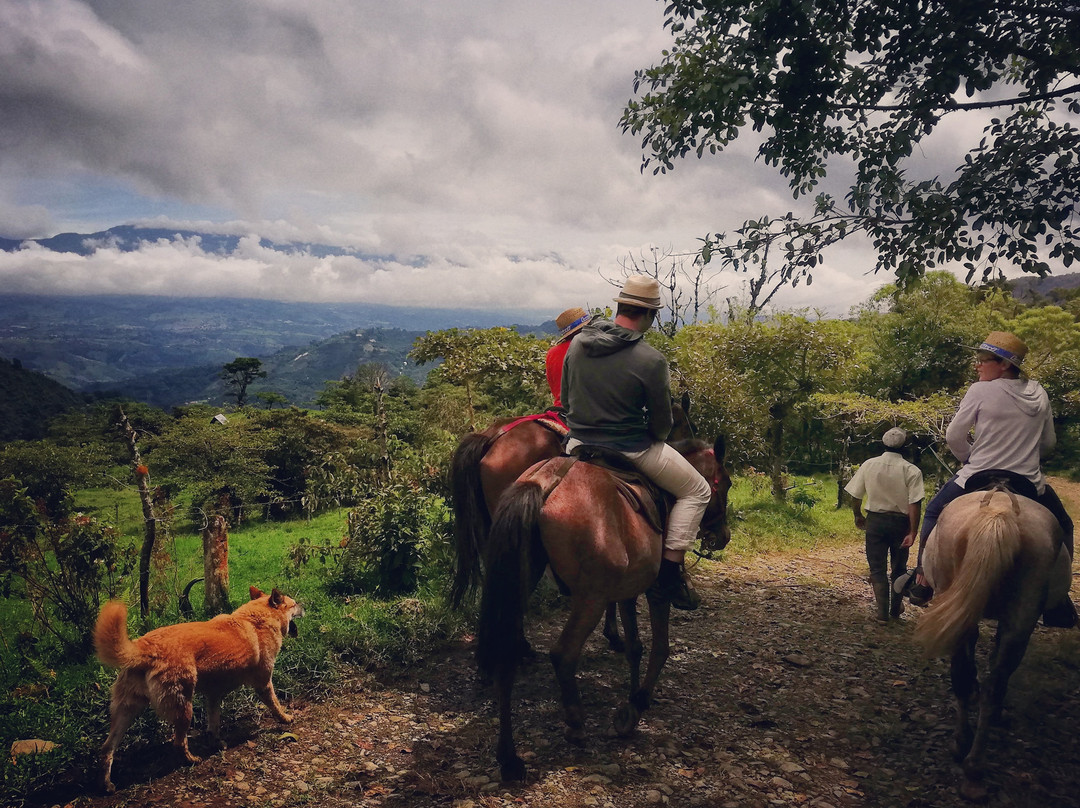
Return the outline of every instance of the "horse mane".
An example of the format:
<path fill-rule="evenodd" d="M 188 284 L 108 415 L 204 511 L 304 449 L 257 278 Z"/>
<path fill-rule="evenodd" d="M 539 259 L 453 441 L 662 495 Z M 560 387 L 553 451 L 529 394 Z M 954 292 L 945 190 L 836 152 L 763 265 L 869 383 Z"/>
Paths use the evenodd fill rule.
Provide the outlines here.
<path fill-rule="evenodd" d="M 962 557 L 954 560 L 955 566 L 941 564 L 946 580 L 951 579 L 944 590 L 938 593 L 926 615 L 916 628 L 915 638 L 922 646 L 926 657 L 949 656 L 968 630 L 980 620 L 993 593 L 1004 578 L 1013 568 L 1021 548 L 1020 526 L 1009 495 L 995 495 L 974 495 L 962 505 L 974 511 L 958 535 L 949 537 L 954 548 L 966 537 L 966 548 Z M 937 535 L 938 555 L 942 558 L 946 537 Z"/>

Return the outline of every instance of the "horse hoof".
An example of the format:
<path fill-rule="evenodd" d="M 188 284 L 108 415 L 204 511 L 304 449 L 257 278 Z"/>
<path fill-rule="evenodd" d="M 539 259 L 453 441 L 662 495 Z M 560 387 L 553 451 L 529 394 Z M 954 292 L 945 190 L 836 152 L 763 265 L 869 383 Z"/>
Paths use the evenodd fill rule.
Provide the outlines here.
<path fill-rule="evenodd" d="M 973 734 L 969 728 L 966 732 L 958 733 L 954 739 L 951 751 L 954 762 L 961 765 L 967 757 L 971 749 L 973 741 Z"/>
<path fill-rule="evenodd" d="M 624 642 L 621 638 L 616 636 L 608 638 L 609 647 L 611 651 L 620 654 L 624 654 L 626 650 L 626 646 Z"/>
<path fill-rule="evenodd" d="M 585 733 L 583 728 L 579 727 L 575 728 L 569 726 L 564 733 L 565 740 L 571 744 L 580 748 L 585 746 Z"/>
<path fill-rule="evenodd" d="M 963 799 L 970 802 L 981 804 L 986 803 L 989 797 L 988 789 L 980 782 L 969 778 L 965 778 L 960 787 L 960 793 Z"/>
<path fill-rule="evenodd" d="M 632 734 L 640 720 L 641 714 L 632 704 L 626 704 L 619 708 L 616 712 L 613 723 L 617 733 L 622 737 L 626 737 Z"/>
<path fill-rule="evenodd" d="M 525 779 L 525 764 L 519 757 L 515 756 L 514 758 L 500 765 L 500 777 L 503 782 L 521 781 Z"/>

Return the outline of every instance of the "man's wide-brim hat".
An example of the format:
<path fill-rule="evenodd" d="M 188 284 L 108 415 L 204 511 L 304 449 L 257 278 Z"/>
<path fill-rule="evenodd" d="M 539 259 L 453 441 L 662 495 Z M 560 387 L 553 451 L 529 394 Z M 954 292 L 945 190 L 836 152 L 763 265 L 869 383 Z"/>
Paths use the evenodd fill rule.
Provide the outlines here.
<path fill-rule="evenodd" d="M 1027 344 L 1010 332 L 993 331 L 987 336 L 982 343 L 976 346 L 971 346 L 974 350 L 989 353 L 1020 368 L 1028 351 Z"/>
<path fill-rule="evenodd" d="M 578 307 L 574 307 L 562 312 L 556 319 L 556 323 L 559 333 L 559 342 L 567 340 L 583 328 L 591 319 L 591 315 L 582 308 Z"/>
<path fill-rule="evenodd" d="M 619 295 L 613 300 L 616 302 L 648 309 L 658 310 L 662 306 L 658 281 L 651 277 L 640 275 L 631 275 L 626 281 Z"/>

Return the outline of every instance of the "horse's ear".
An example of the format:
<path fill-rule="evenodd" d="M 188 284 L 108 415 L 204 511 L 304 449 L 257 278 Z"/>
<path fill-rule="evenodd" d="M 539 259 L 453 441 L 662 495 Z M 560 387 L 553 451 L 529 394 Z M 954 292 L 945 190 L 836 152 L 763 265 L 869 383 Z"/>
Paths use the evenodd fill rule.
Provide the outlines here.
<path fill-rule="evenodd" d="M 722 462 L 725 458 L 726 452 L 726 439 L 724 435 L 720 433 L 715 440 L 713 450 L 714 455 L 718 462 Z"/>
<path fill-rule="evenodd" d="M 691 401 L 690 396 L 688 391 L 683 391 L 681 398 L 681 405 L 685 413 L 689 415 L 691 408 Z"/>
<path fill-rule="evenodd" d="M 255 600 L 263 596 L 263 592 L 262 592 L 256 587 L 252 585 L 249 591 L 251 600 Z"/>

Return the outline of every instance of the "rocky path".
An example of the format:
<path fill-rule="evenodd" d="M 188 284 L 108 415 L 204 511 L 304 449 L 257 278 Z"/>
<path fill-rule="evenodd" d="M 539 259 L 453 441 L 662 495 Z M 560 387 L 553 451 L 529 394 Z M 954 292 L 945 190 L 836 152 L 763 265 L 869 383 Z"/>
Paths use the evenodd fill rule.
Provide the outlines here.
<path fill-rule="evenodd" d="M 563 741 L 557 688 L 546 660 L 527 668 L 515 691 L 518 744 L 530 770 L 525 784 L 505 786 L 498 782 L 492 747 L 498 723 L 487 694 L 476 683 L 468 638 L 390 679 L 358 675 L 327 703 L 290 705 L 298 720 L 284 731 L 264 714 L 256 725 L 233 727 L 232 747 L 196 766 L 180 768 L 160 749 L 121 750 L 113 776 L 122 791 L 112 797 L 81 797 L 71 806 L 173 806 L 177 808 L 302 805 L 473 808 L 501 806 L 632 808 L 648 806 L 863 806 L 941 808 L 964 805 L 956 793 L 957 771 L 948 754 L 953 717 L 946 661 L 921 659 L 911 639 L 920 612 L 911 608 L 901 621 L 883 627 L 871 621 L 871 598 L 860 544 L 805 553 L 704 562 L 693 571 L 706 603 L 696 613 L 675 613 L 673 655 L 662 677 L 657 700 L 632 739 L 620 739 L 610 729 L 613 712 L 625 695 L 626 665 L 594 636 L 583 659 L 580 675 L 591 740 L 585 750 Z M 1039 629 L 1010 691 L 1011 728 L 992 735 L 989 782 L 991 806 L 1075 806 L 1080 787 L 1080 630 Z M 533 617 L 528 629 L 536 647 L 544 648 L 564 616 L 556 605 Z M 983 626 L 984 647 L 992 627 Z"/>

